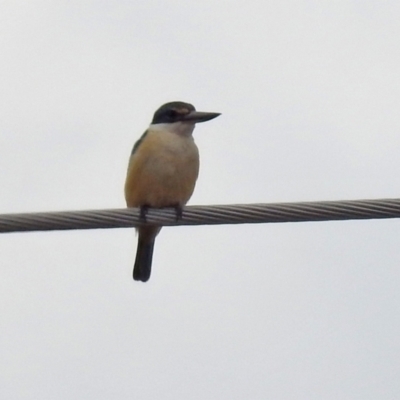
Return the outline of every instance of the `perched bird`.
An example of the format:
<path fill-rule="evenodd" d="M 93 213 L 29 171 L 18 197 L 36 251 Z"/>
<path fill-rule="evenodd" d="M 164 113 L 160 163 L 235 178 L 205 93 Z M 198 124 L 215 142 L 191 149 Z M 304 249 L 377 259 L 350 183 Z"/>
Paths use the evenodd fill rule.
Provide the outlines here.
<path fill-rule="evenodd" d="M 208 121 L 219 116 L 219 113 L 203 112 L 196 111 L 193 105 L 182 102 L 170 102 L 160 107 L 155 113 L 151 124 L 134 146 L 130 157 L 125 185 L 125 198 L 128 207 L 141 207 L 141 217 L 145 218 L 146 210 L 150 207 L 160 208 L 165 207 L 174 207 L 177 211 L 177 218 L 181 217 L 182 209 L 192 195 L 199 172 L 199 152 L 192 135 L 196 123 Z M 138 229 L 139 233 L 137 250 L 133 273 L 133 279 L 145 282 L 150 278 L 152 259 L 155 239 L 161 228 L 160 226 L 143 226 Z"/>

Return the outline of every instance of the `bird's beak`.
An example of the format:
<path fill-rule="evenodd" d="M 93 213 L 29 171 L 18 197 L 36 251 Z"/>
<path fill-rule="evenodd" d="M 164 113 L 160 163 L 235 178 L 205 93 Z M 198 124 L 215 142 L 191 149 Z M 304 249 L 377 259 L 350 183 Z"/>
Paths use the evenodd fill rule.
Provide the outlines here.
<path fill-rule="evenodd" d="M 182 116 L 181 120 L 187 122 L 197 123 L 201 122 L 205 122 L 215 118 L 222 114 L 218 113 L 193 111 L 188 114 L 183 116 Z"/>

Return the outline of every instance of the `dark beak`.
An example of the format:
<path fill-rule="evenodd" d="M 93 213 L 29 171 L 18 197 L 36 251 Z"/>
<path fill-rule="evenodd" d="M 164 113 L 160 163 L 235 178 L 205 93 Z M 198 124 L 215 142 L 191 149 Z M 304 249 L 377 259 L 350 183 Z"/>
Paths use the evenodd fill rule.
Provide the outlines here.
<path fill-rule="evenodd" d="M 188 114 L 184 116 L 182 116 L 181 121 L 185 121 L 194 123 L 205 122 L 215 118 L 222 114 L 218 113 L 193 111 Z"/>

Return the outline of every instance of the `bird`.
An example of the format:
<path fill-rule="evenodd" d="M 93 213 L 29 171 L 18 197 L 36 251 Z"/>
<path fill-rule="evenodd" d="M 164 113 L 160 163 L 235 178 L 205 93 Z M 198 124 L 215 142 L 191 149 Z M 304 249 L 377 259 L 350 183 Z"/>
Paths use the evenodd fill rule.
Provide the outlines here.
<path fill-rule="evenodd" d="M 217 118 L 221 113 L 196 111 L 194 105 L 180 101 L 174 101 L 165 104 L 157 109 L 148 128 L 134 145 L 129 160 L 124 190 L 127 207 L 139 207 L 141 219 L 145 219 L 148 208 L 154 208 L 175 207 L 177 219 L 182 217 L 182 207 L 188 202 L 194 190 L 199 171 L 199 152 L 192 135 L 196 124 Z M 155 238 L 161 230 L 161 226 L 142 226 L 138 228 L 138 242 L 133 272 L 133 280 L 146 282 L 150 279 Z"/>

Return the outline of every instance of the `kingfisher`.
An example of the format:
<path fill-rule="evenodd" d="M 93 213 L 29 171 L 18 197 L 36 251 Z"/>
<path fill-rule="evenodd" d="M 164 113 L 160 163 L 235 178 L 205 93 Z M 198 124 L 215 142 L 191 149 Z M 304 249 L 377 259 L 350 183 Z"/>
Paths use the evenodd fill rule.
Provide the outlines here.
<path fill-rule="evenodd" d="M 176 208 L 177 220 L 182 216 L 182 208 L 189 200 L 194 190 L 199 171 L 199 153 L 192 134 L 197 123 L 208 121 L 218 117 L 221 113 L 196 111 L 195 107 L 191 104 L 179 101 L 175 101 L 164 104 L 155 112 L 150 125 L 133 147 L 129 161 L 124 191 L 127 207 L 139 207 L 141 218 L 145 219 L 147 211 L 149 207 L 159 208 L 172 207 Z M 161 226 L 142 226 L 138 229 L 138 243 L 133 272 L 133 280 L 145 282 L 150 278 L 155 238 L 161 230 Z"/>

